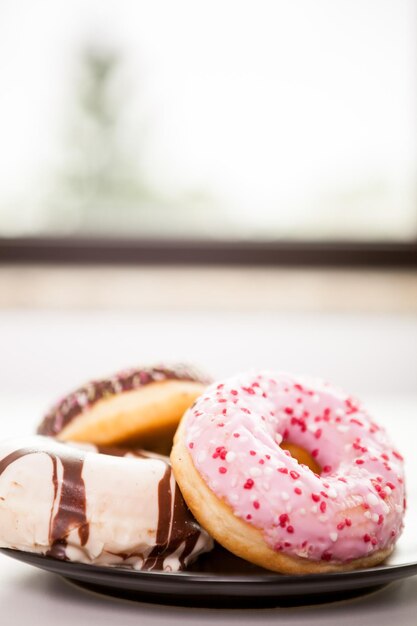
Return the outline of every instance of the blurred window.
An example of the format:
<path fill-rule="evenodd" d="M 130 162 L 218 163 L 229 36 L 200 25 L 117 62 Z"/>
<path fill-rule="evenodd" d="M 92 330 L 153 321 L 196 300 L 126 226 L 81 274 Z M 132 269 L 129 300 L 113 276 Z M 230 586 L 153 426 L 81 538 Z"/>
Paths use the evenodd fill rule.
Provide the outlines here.
<path fill-rule="evenodd" d="M 161 1 L 41 0 L 37 2 L 4 0 L 0 5 L 0 235 L 82 235 L 113 236 L 315 240 L 337 239 L 410 241 L 417 237 L 416 18 L 414 0 L 261 0 Z"/>

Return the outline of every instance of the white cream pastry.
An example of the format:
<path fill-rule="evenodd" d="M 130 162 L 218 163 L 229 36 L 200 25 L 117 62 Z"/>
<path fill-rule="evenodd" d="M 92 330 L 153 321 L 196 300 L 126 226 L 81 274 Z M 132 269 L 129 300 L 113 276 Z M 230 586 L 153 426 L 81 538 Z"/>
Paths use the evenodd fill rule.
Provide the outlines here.
<path fill-rule="evenodd" d="M 214 546 L 212 540 L 197 523 L 188 509 L 177 486 L 168 460 L 153 454 L 98 449 L 93 446 L 80 447 L 58 442 L 49 437 L 32 436 L 0 442 L 0 547 L 38 553 L 65 560 L 108 566 L 127 566 L 139 570 L 153 570 L 175 571 L 183 569 L 201 553 L 208 551 Z"/>

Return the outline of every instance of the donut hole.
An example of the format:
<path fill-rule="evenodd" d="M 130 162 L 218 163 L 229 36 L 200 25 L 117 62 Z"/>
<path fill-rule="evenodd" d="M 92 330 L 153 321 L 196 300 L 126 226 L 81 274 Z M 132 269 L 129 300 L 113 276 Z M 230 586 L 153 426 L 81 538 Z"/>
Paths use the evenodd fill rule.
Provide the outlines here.
<path fill-rule="evenodd" d="M 279 444 L 281 448 L 290 452 L 291 456 L 296 459 L 299 463 L 307 466 L 315 473 L 320 475 L 322 471 L 321 467 L 307 450 L 286 440 Z"/>

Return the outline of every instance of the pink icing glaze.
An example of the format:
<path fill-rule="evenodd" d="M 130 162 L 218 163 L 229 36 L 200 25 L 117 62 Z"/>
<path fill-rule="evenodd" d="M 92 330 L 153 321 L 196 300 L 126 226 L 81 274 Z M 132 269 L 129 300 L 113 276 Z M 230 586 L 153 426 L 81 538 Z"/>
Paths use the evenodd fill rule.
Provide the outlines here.
<path fill-rule="evenodd" d="M 185 440 L 195 467 L 213 492 L 230 506 L 236 516 L 263 530 L 265 540 L 272 549 L 313 560 L 345 562 L 392 546 L 402 531 L 405 506 L 404 474 L 402 457 L 393 447 L 384 430 L 374 423 L 363 407 L 344 393 L 320 381 L 313 381 L 283 373 L 260 372 L 240 375 L 211 385 L 187 413 L 185 419 Z M 307 449 L 323 469 L 320 476 L 300 463 L 279 446 L 283 439 Z"/>

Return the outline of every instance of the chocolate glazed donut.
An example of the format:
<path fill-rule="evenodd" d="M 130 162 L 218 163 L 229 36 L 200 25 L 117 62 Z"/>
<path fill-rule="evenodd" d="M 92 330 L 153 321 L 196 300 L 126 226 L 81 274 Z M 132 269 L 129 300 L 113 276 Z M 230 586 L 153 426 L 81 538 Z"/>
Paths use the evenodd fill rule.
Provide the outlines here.
<path fill-rule="evenodd" d="M 174 433 L 184 412 L 204 390 L 209 380 L 194 369 L 183 365 L 177 365 L 172 367 L 161 366 L 131 369 L 120 372 L 106 379 L 92 381 L 70 393 L 53 406 L 44 418 L 37 430 L 38 434 L 55 437 L 64 441 L 90 442 L 99 445 L 119 445 L 137 446 L 165 454 L 170 452 Z"/>

